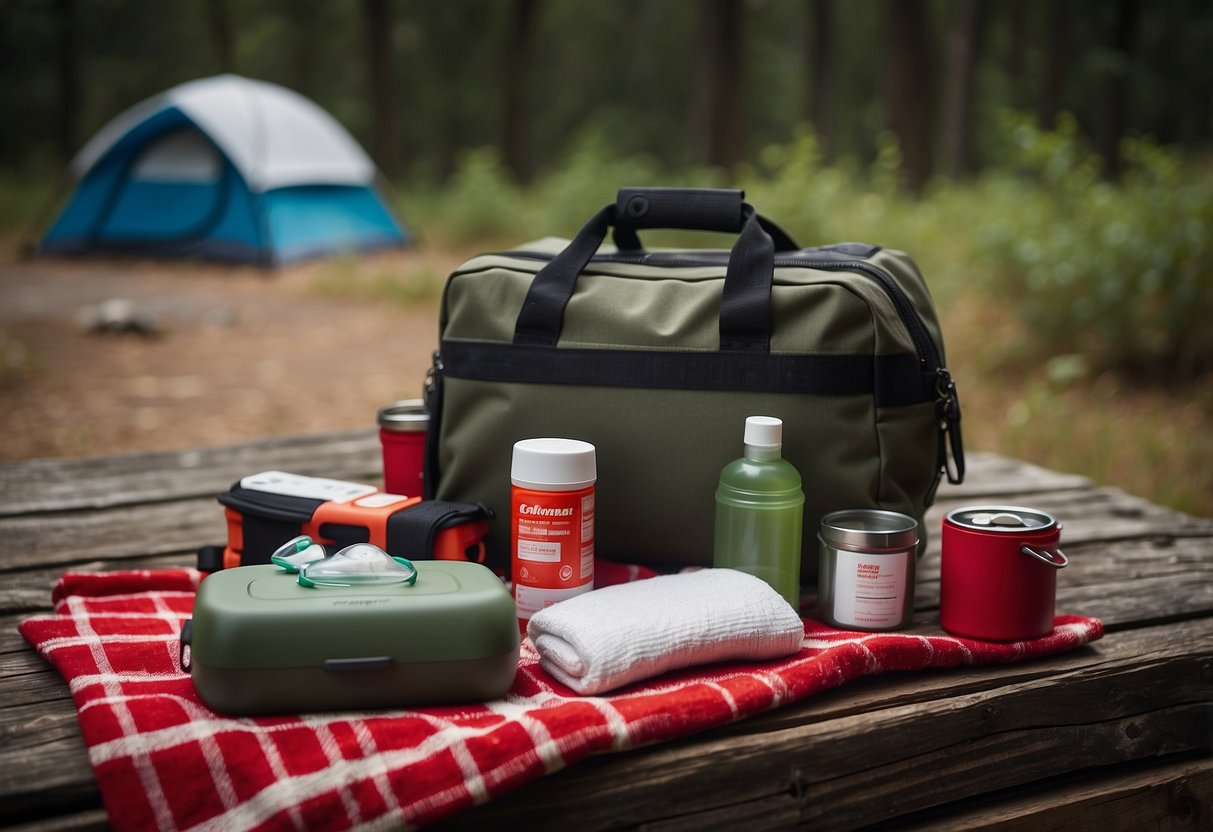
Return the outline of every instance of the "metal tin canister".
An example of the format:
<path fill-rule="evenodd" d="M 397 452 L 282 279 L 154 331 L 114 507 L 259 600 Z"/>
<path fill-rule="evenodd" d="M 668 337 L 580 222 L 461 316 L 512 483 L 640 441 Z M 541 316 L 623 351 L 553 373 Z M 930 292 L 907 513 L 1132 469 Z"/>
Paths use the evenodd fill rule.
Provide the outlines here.
<path fill-rule="evenodd" d="M 918 522 L 913 518 L 896 512 L 871 509 L 834 511 L 823 518 L 819 535 L 821 545 L 818 577 L 819 615 L 826 623 L 846 629 L 889 630 L 910 625 L 913 614 L 916 558 L 918 541 Z"/>
<path fill-rule="evenodd" d="M 413 497 L 423 495 L 423 475 L 426 438 L 429 425 L 429 416 L 423 401 L 419 399 L 396 401 L 380 408 L 377 415 L 382 449 L 385 492 Z"/>
<path fill-rule="evenodd" d="M 1014 641 L 1041 637 L 1053 631 L 1057 571 L 1069 562 L 1058 547 L 1062 525 L 1049 512 L 1016 506 L 971 506 L 954 510 L 945 516 L 942 526 L 940 625 L 951 634 L 991 641 Z"/>

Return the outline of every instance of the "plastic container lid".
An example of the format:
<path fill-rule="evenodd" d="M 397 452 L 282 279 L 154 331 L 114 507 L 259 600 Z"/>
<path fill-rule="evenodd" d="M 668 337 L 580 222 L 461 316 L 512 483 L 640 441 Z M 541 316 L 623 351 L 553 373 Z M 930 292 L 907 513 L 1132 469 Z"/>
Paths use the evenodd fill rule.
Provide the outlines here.
<path fill-rule="evenodd" d="M 556 438 L 536 438 L 517 441 L 514 445 L 511 470 L 511 479 L 514 485 L 541 490 L 575 490 L 593 485 L 596 479 L 596 453 L 594 445 L 580 440 Z"/>
<path fill-rule="evenodd" d="M 765 416 L 752 416 L 746 418 L 743 444 L 763 448 L 782 448 L 782 420 L 778 418 Z"/>

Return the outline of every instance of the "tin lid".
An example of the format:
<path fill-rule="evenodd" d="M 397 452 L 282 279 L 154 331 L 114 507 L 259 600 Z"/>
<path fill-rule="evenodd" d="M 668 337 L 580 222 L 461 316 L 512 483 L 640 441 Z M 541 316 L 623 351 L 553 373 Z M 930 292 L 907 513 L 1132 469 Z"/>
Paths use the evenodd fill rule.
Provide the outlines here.
<path fill-rule="evenodd" d="M 1058 520 L 1050 514 L 1041 510 L 1015 506 L 970 506 L 956 509 L 946 515 L 947 522 L 964 528 L 993 533 L 1019 533 L 1055 528 Z"/>
<path fill-rule="evenodd" d="M 406 432 L 418 432 L 428 430 L 429 416 L 422 398 L 397 401 L 380 408 L 377 414 L 378 423 L 382 428 L 393 431 Z"/>
<path fill-rule="evenodd" d="M 823 542 L 836 547 L 865 551 L 900 551 L 916 546 L 918 542 L 917 521 L 909 516 L 893 511 L 870 509 L 851 509 L 832 512 L 822 519 L 820 538 Z"/>

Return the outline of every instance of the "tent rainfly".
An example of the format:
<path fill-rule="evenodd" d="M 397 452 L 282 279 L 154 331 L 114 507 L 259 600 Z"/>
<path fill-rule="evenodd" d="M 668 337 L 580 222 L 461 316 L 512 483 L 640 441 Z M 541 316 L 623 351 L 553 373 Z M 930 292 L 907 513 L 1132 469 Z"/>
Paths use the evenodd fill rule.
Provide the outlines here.
<path fill-rule="evenodd" d="M 307 98 L 277 85 L 228 74 L 184 83 L 132 107 L 109 122 L 79 152 L 68 169 L 79 183 L 64 209 L 41 242 L 42 253 L 71 254 L 113 251 L 204 258 L 274 265 L 326 254 L 404 245 L 407 237 L 375 188 L 376 167 L 358 143 L 333 117 Z"/>

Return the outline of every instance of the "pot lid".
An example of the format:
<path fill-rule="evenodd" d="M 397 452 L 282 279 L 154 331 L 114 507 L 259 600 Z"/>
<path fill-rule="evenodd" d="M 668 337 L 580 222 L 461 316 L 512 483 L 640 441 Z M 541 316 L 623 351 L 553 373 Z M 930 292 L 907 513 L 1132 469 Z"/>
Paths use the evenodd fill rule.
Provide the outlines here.
<path fill-rule="evenodd" d="M 1057 519 L 1050 514 L 1041 510 L 1015 506 L 971 506 L 957 509 L 949 513 L 946 518 L 948 522 L 961 527 L 985 532 L 1002 533 L 1021 533 L 1027 531 L 1034 532 L 1053 528 L 1057 526 Z"/>

